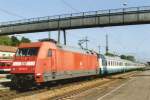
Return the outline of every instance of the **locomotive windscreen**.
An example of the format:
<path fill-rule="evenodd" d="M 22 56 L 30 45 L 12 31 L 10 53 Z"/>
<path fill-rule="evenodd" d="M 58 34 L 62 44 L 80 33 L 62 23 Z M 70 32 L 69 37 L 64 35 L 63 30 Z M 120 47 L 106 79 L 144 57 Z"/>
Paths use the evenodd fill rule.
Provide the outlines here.
<path fill-rule="evenodd" d="M 16 56 L 37 56 L 39 49 L 40 48 L 19 48 L 17 51 Z"/>

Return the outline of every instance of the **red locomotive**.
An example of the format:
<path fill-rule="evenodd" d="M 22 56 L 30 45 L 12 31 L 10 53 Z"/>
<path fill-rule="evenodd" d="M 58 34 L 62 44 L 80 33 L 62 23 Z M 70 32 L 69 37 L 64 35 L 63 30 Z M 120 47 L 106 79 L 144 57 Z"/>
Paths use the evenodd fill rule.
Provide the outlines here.
<path fill-rule="evenodd" d="M 62 45 L 58 45 L 54 43 L 50 42 L 37 42 L 33 43 L 24 43 L 20 45 L 16 53 L 12 66 L 11 73 L 13 77 L 12 78 L 12 82 L 15 88 L 27 87 L 32 85 L 45 83 L 46 82 L 57 80 L 66 79 L 84 76 L 98 75 L 99 73 L 99 66 L 97 54 L 89 50 L 86 50 L 74 48 Z"/>

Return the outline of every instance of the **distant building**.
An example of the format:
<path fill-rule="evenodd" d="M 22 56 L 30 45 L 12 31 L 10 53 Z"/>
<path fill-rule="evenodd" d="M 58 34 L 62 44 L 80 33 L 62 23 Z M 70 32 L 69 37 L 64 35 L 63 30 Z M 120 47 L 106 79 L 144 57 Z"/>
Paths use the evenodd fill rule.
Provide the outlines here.
<path fill-rule="evenodd" d="M 17 49 L 17 47 L 8 46 L 0 45 L 0 59 L 9 59 L 13 57 Z"/>

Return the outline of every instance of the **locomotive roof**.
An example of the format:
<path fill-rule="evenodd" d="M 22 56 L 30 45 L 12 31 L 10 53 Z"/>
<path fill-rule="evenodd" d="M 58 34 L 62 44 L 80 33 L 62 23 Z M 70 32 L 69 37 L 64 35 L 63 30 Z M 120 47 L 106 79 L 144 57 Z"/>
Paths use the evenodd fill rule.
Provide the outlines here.
<path fill-rule="evenodd" d="M 41 47 L 44 43 L 46 45 L 50 45 L 51 49 L 55 49 L 56 47 L 57 46 L 53 43 L 49 42 L 33 42 L 31 43 L 21 43 L 19 47 L 20 48 L 28 48 Z"/>
<path fill-rule="evenodd" d="M 44 46 L 49 45 L 51 49 L 55 49 L 58 48 L 64 50 L 68 50 L 69 51 L 82 53 L 91 54 L 97 54 L 95 52 L 91 50 L 78 48 L 76 47 L 63 45 L 61 44 L 57 44 L 50 42 L 35 42 L 31 43 L 21 43 L 19 47 L 20 48 L 27 48 L 40 47 L 44 44 L 46 45 Z"/>
<path fill-rule="evenodd" d="M 75 52 L 83 53 L 88 54 L 95 54 L 97 53 L 92 50 L 87 49 L 83 49 L 72 46 L 68 46 L 60 44 L 56 46 L 61 49 L 70 51 Z"/>
<path fill-rule="evenodd" d="M 19 48 L 26 48 L 35 47 L 39 47 L 43 44 L 40 42 L 34 42 L 32 43 L 21 43 L 19 46 Z"/>

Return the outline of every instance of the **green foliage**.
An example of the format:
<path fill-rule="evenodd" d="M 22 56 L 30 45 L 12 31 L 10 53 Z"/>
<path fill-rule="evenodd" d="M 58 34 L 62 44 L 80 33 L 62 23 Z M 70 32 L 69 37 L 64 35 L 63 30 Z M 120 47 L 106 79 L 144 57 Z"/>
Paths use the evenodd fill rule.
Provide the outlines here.
<path fill-rule="evenodd" d="M 18 38 L 14 36 L 12 36 L 11 39 L 11 46 L 17 46 L 21 43 L 20 42 Z"/>
<path fill-rule="evenodd" d="M 0 36 L 0 45 L 11 45 L 11 39 L 7 36 Z"/>
<path fill-rule="evenodd" d="M 30 43 L 32 41 L 30 39 L 23 37 L 22 37 L 20 42 L 23 43 Z"/>
<path fill-rule="evenodd" d="M 27 43 L 31 42 L 31 40 L 27 38 L 23 37 L 22 37 L 20 41 L 16 36 L 10 36 L 12 37 L 6 36 L 0 36 L 0 45 L 4 45 L 13 46 L 17 46 L 21 43 Z"/>
<path fill-rule="evenodd" d="M 133 56 L 127 55 L 129 56 L 124 55 L 121 55 L 120 58 L 123 59 L 131 61 L 135 61 L 135 57 Z"/>
<path fill-rule="evenodd" d="M 127 56 L 127 60 L 134 61 L 135 61 L 135 60 L 134 56 Z"/>
<path fill-rule="evenodd" d="M 147 63 L 150 67 L 150 62 L 148 62 Z"/>
<path fill-rule="evenodd" d="M 118 56 L 112 53 L 109 53 L 109 52 L 104 55 L 108 56 L 112 56 L 110 57 Z"/>
<path fill-rule="evenodd" d="M 124 55 L 121 55 L 120 58 L 122 59 L 126 59 L 128 58 Z"/>

